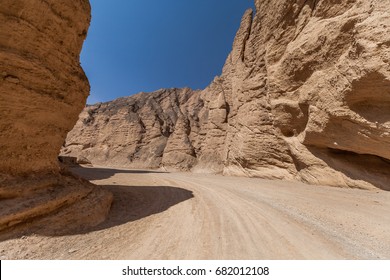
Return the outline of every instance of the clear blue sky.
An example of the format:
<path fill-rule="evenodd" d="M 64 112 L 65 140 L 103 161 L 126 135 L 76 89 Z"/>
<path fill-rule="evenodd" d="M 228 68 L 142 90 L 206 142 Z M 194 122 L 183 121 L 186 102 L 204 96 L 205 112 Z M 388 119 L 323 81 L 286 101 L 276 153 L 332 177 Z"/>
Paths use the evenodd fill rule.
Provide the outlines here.
<path fill-rule="evenodd" d="M 142 91 L 148 92 L 157 90 L 161 88 L 182 87 L 190 87 L 194 89 L 203 89 L 212 81 L 214 77 L 220 74 L 226 58 L 231 49 L 235 34 L 239 27 L 241 18 L 246 9 L 253 8 L 253 0 L 94 0 L 90 0 L 92 8 L 92 22 L 81 55 L 81 63 L 89 79 L 91 86 L 91 94 L 88 100 L 89 104 L 112 100 L 118 97 L 131 95 Z"/>

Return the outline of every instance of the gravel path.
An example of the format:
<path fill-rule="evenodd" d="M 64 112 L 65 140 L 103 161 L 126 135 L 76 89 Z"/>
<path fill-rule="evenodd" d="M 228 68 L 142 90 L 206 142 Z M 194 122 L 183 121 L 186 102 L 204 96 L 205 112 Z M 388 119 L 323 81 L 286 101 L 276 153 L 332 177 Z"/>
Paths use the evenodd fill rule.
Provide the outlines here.
<path fill-rule="evenodd" d="M 150 171 L 125 170 L 101 168 L 76 168 L 74 172 L 112 191 L 115 198 L 109 218 L 102 224 L 91 230 L 64 235 L 58 234 L 49 236 L 36 233 L 0 242 L 0 259 L 186 259 L 390 259 L 390 192 L 332 188 L 324 186 L 311 186 L 300 183 L 199 174 L 179 173 L 162 173 Z"/>

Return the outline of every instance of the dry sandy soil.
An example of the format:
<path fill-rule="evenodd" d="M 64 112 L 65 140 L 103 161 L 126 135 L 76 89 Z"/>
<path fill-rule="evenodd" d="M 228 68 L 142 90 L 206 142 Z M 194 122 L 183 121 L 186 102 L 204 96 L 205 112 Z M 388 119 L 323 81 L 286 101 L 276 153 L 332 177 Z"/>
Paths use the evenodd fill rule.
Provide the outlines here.
<path fill-rule="evenodd" d="M 16 236 L 0 237 L 0 259 L 390 259 L 390 192 L 335 188 L 323 186 L 312 186 L 299 183 L 184 173 L 167 173 L 152 171 L 108 169 L 109 168 L 76 168 L 72 171 L 113 192 L 115 199 L 110 215 L 104 223 L 93 229 L 75 230 L 66 233 L 45 231 L 37 229 Z"/>

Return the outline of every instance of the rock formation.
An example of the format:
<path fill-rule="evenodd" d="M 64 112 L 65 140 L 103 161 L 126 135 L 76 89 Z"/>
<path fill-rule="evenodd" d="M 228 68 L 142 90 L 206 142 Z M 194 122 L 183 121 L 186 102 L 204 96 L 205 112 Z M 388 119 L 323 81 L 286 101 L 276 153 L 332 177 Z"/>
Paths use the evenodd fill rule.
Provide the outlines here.
<path fill-rule="evenodd" d="M 125 166 L 143 168 L 157 168 L 163 165 L 168 166 L 176 166 L 183 169 L 190 169 L 196 162 L 196 152 L 194 146 L 198 146 L 191 140 L 197 140 L 199 133 L 196 129 L 199 124 L 199 112 L 202 108 L 201 92 L 188 89 L 167 89 L 148 94 L 142 93 L 129 97 L 121 98 L 111 102 L 86 107 L 81 114 L 79 120 L 74 128 L 68 135 L 66 142 L 66 147 L 62 151 L 63 156 L 75 156 L 79 159 L 85 158 L 97 165 L 104 165 Z M 202 118 L 206 121 L 206 117 Z"/>
<path fill-rule="evenodd" d="M 0 126 L 0 231 L 14 225 L 71 206 L 76 209 L 75 205 L 82 204 L 80 200 L 101 203 L 101 209 L 84 209 L 91 216 L 86 223 L 95 224 L 101 221 L 107 213 L 111 203 L 111 195 L 82 180 L 61 173 L 57 157 L 66 135 L 76 122 L 78 115 L 83 108 L 89 92 L 89 83 L 79 63 L 79 55 L 90 23 L 90 6 L 87 0 L 68 1 L 43 0 L 3 0 L 0 6 Z M 73 214 L 81 210 L 77 209 Z"/>
<path fill-rule="evenodd" d="M 390 0 L 288 0 L 256 0 L 256 15 L 249 9 L 245 14 L 220 77 L 216 77 L 209 87 L 200 92 L 183 89 L 162 90 L 148 94 L 141 94 L 86 108 L 73 131 L 68 136 L 62 154 L 88 158 L 93 164 L 115 165 L 156 168 L 160 167 L 190 170 L 200 172 L 220 172 L 230 175 L 255 176 L 274 179 L 299 180 L 310 183 L 345 187 L 390 189 L 390 14 L 389 10 Z"/>

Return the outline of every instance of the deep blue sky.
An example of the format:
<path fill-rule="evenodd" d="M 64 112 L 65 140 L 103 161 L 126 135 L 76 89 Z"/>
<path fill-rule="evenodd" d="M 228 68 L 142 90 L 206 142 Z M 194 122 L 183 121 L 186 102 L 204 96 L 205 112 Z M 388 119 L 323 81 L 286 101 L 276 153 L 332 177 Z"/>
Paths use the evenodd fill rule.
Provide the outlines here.
<path fill-rule="evenodd" d="M 181 87 L 187 86 L 196 89 L 203 89 L 212 81 L 215 76 L 220 74 L 226 58 L 231 49 L 234 37 L 239 27 L 241 17 L 247 8 L 253 8 L 253 0 L 94 0 L 90 0 L 92 8 L 92 22 L 81 55 L 81 62 L 91 84 L 91 94 L 88 100 L 89 104 L 99 102 L 109 101 L 121 96 L 126 96 L 143 91 L 148 92 L 162 88 Z"/>

